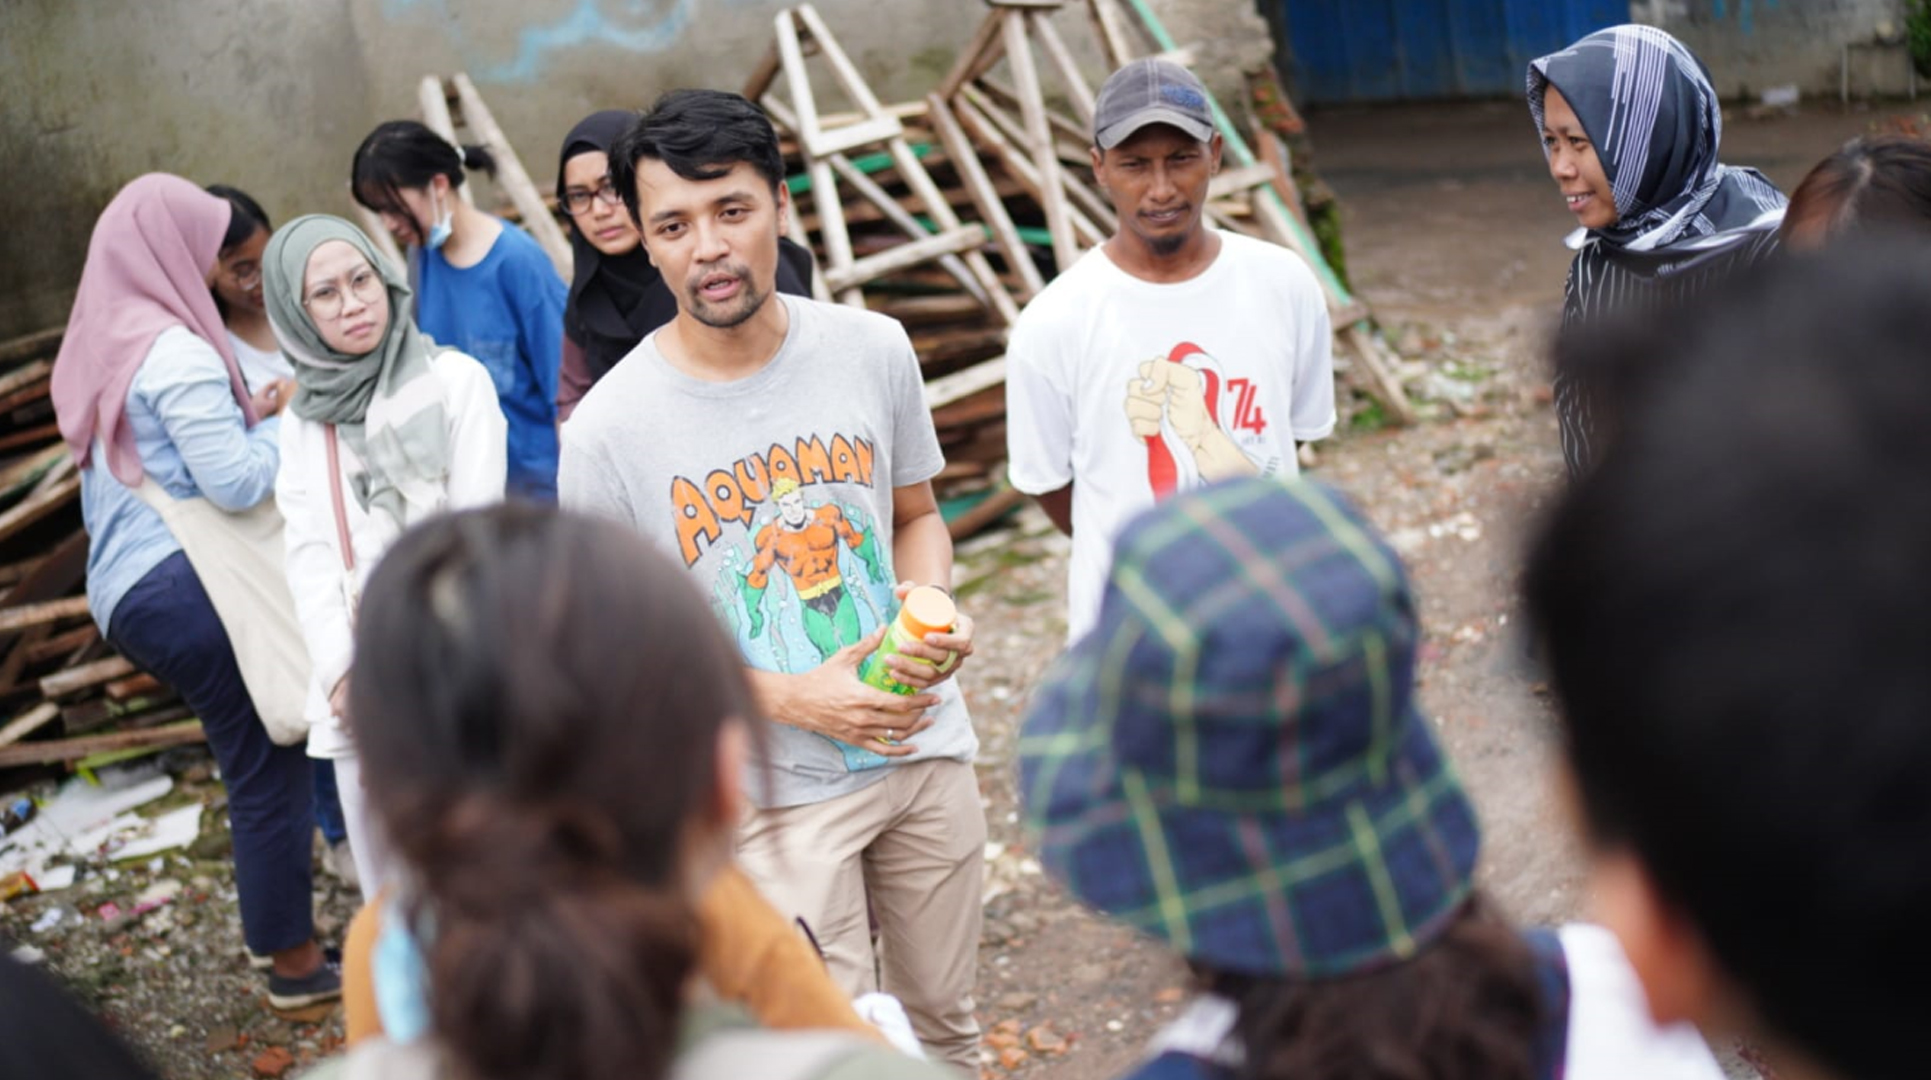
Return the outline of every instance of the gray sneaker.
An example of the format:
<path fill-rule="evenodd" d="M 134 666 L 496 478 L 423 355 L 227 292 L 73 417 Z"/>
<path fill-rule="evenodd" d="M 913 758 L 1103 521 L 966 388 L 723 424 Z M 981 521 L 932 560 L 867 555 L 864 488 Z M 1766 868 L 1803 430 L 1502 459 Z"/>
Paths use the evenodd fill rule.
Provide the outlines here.
<path fill-rule="evenodd" d="M 270 971 L 268 1000 L 271 1008 L 279 1010 L 293 1010 L 341 998 L 342 982 L 339 955 L 326 957 L 321 965 L 309 975 L 297 978 L 278 975 Z"/>

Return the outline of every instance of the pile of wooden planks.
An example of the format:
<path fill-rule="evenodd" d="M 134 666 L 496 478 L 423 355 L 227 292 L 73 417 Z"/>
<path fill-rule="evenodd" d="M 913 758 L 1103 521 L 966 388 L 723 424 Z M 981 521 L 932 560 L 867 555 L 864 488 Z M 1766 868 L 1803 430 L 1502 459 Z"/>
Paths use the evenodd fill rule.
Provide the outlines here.
<path fill-rule="evenodd" d="M 200 727 L 172 690 L 135 668 L 104 641 L 90 615 L 83 589 L 88 547 L 81 520 L 78 466 L 58 434 L 50 396 L 51 368 L 63 331 L 56 329 L 0 344 L 0 716 L 11 718 L 0 724 L 0 791 L 19 767 L 72 762 L 200 740 Z"/>

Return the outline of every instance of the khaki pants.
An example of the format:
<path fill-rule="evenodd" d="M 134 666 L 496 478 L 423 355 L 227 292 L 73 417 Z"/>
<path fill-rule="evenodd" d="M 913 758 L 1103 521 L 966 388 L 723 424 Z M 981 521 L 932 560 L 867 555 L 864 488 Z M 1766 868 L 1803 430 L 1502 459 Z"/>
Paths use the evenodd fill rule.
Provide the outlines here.
<path fill-rule="evenodd" d="M 979 1033 L 972 994 L 980 933 L 986 827 L 973 766 L 953 760 L 933 760 L 889 768 L 887 777 L 864 790 L 820 803 L 750 812 L 739 830 L 739 862 L 770 902 L 788 917 L 804 917 L 824 951 L 831 976 L 852 996 L 879 989 L 902 1000 L 918 1037 L 934 1055 L 977 1077 Z M 868 894 L 879 925 L 879 950 L 875 969 L 867 909 Z"/>

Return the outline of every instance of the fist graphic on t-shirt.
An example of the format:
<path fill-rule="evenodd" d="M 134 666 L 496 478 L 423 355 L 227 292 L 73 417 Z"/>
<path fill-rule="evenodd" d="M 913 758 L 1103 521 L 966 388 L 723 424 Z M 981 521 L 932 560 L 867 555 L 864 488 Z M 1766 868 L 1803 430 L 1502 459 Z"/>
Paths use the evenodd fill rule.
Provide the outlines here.
<path fill-rule="evenodd" d="M 1161 358 L 1144 361 L 1139 365 L 1139 377 L 1129 380 L 1126 410 L 1133 434 L 1137 437 L 1159 437 L 1163 415 L 1188 448 L 1196 450 L 1212 425 L 1205 396 L 1205 381 L 1200 372 L 1183 364 Z"/>
<path fill-rule="evenodd" d="M 1125 410 L 1131 434 L 1147 441 L 1149 483 L 1157 499 L 1183 487 L 1241 476 L 1259 475 L 1259 469 L 1222 425 L 1216 396 L 1230 389 L 1215 371 L 1194 365 L 1212 362 L 1198 346 L 1183 341 L 1166 357 L 1143 361 L 1128 382 Z M 1187 468 L 1177 459 L 1184 453 Z"/>

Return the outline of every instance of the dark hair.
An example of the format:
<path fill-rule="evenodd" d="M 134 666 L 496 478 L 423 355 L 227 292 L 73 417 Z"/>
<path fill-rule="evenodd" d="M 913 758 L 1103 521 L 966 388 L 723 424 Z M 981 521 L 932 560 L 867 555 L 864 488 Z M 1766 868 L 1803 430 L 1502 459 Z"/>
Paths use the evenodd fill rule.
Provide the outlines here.
<path fill-rule="evenodd" d="M 1782 232 L 1785 237 L 1815 224 L 1823 236 L 1829 237 L 1900 226 L 1931 230 L 1931 142 L 1909 136 L 1893 135 L 1853 139 L 1814 168 L 1797 187 L 1786 210 Z"/>
<path fill-rule="evenodd" d="M 426 186 L 438 175 L 447 177 L 452 188 L 459 188 L 465 181 L 464 168 L 478 169 L 494 175 L 497 167 L 491 154 L 482 146 L 464 145 L 460 149 L 418 121 L 397 120 L 381 123 L 358 146 L 352 162 L 351 189 L 357 202 L 372 211 L 404 212 L 399 191 Z"/>
<path fill-rule="evenodd" d="M 482 1080 L 625 1080 L 662 1075 L 672 1054 L 683 989 L 697 956 L 695 917 L 678 876 L 687 825 L 714 794 L 717 733 L 732 717 L 753 723 L 757 714 L 737 653 L 683 572 L 631 531 L 612 523 L 522 503 L 438 517 L 400 538 L 369 580 L 359 618 L 349 709 L 373 811 L 415 887 L 409 919 L 425 933 L 432 1029 L 465 1076 Z"/>
<path fill-rule="evenodd" d="M 783 161 L 776 132 L 763 110 L 740 94 L 721 91 L 688 89 L 671 91 L 658 99 L 612 146 L 609 155 L 610 176 L 635 224 L 641 225 L 636 178 L 637 161 L 644 158 L 661 161 L 677 175 L 689 180 L 709 180 L 723 175 L 740 162 L 749 162 L 776 194 L 785 179 Z"/>
<path fill-rule="evenodd" d="M 1621 430 L 1594 470 L 1569 489 L 1542 530 L 1526 578 L 1530 615 L 1543 635 L 1591 839 L 1639 857 L 1665 901 L 1684 913 L 1765 1025 L 1842 1075 L 1880 1080 L 1924 1074 L 1916 1032 L 1927 1002 L 1918 947 L 1931 896 L 1931 617 L 1931 484 L 1931 375 L 1923 328 L 1931 303 L 1931 250 L 1851 245 L 1774 262 L 1674 313 L 1601 339 L 1605 362 L 1642 356 L 1651 373 L 1624 403 Z"/>
<path fill-rule="evenodd" d="M 1234 1073 L 1239 1080 L 1532 1080 L 1537 1042 L 1546 1024 L 1532 952 L 1522 937 L 1477 894 L 1444 933 L 1413 958 L 1392 967 L 1343 978 L 1295 982 L 1195 968 L 1204 989 L 1233 1001 L 1240 1012 L 1233 1033 L 1243 1052 L 1243 1063 Z"/>
<path fill-rule="evenodd" d="M 231 205 L 231 216 L 229 225 L 220 245 L 220 252 L 224 254 L 248 240 L 258 231 L 272 232 L 273 228 L 267 215 L 260 205 L 245 192 L 227 185 L 213 184 L 206 187 L 207 191 L 226 200 Z"/>
<path fill-rule="evenodd" d="M 34 1077 L 38 1080 L 155 1080 L 159 1076 L 141 1058 L 49 976 L 0 952 L 0 1076 Z"/>

